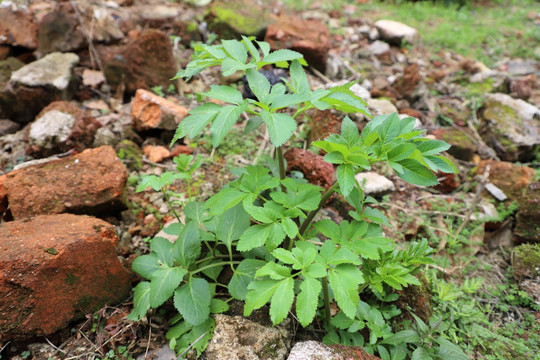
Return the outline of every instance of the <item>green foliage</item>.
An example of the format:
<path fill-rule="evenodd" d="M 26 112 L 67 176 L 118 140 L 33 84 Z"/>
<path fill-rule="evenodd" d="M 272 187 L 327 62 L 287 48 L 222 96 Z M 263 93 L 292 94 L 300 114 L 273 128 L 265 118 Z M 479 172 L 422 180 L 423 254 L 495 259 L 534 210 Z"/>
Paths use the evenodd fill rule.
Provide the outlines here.
<path fill-rule="evenodd" d="M 328 333 L 327 341 L 361 342 L 360 329 L 367 326 L 373 346 L 392 333 L 388 320 L 400 312 L 393 305 L 377 306 L 359 299 L 373 295 L 385 303 L 398 299 L 394 291 L 419 282 L 414 275 L 422 265 L 429 263 L 432 250 L 425 240 L 413 243 L 408 249 L 397 249 L 393 241 L 383 235 L 381 225 L 389 222 L 382 212 L 374 207 L 375 199 L 365 196 L 354 175 L 379 161 L 388 162 L 404 180 L 424 187 L 438 183 L 432 171 L 456 171 L 454 164 L 438 154 L 449 148 L 445 142 L 423 139 L 421 130 L 413 130 L 414 118 L 401 119 L 395 114 L 379 116 L 370 121 L 361 134 L 352 120 L 345 118 L 340 132 L 314 144 L 327 152 L 326 161 L 337 165 L 337 182 L 326 191 L 301 179 L 286 178 L 281 146 L 288 142 L 297 128 L 296 118 L 309 109 L 332 109 L 370 115 L 364 102 L 350 90 L 351 83 L 325 90 L 311 90 L 302 66 L 305 62 L 299 53 L 289 50 L 270 51 L 269 44 L 243 37 L 241 41 L 227 39 L 218 45 L 197 44 L 193 59 L 177 76 L 189 79 L 208 67 L 219 66 L 224 77 L 239 71 L 244 73 L 255 99 L 245 99 L 235 87 L 215 84 L 202 96 L 228 103 L 222 107 L 209 102 L 194 108 L 178 127 L 173 142 L 186 136 L 195 137 L 209 127 L 213 147 L 219 146 L 244 111 L 252 116 L 251 128 L 265 125 L 276 151 L 277 168 L 251 165 L 235 171 L 237 177 L 205 202 L 189 202 L 184 209 L 186 222 L 164 230 L 178 238 L 173 244 L 162 238 L 153 238 L 150 253 L 139 257 L 133 262 L 133 269 L 146 280 L 136 285 L 131 320 L 139 320 L 150 310 L 171 299 L 178 312 L 174 327 L 167 333 L 172 345 L 180 354 L 193 347 L 200 355 L 210 339 L 214 323 L 211 314 L 226 311 L 230 299 L 244 300 L 244 316 L 268 304 L 273 324 L 280 324 L 292 311 L 303 327 L 311 326 L 316 316 L 323 316 Z M 311 222 L 334 192 L 342 194 L 351 206 L 350 217 L 339 224 L 326 220 Z M 138 189 L 150 187 L 160 191 L 175 180 L 191 178 L 191 157 L 176 161 L 179 173 L 145 178 Z M 257 70 L 269 64 L 289 69 L 290 79 L 274 86 Z M 330 316 L 330 302 L 335 302 L 341 311 L 335 317 Z M 225 270 L 233 274 L 225 283 L 220 274 Z"/>

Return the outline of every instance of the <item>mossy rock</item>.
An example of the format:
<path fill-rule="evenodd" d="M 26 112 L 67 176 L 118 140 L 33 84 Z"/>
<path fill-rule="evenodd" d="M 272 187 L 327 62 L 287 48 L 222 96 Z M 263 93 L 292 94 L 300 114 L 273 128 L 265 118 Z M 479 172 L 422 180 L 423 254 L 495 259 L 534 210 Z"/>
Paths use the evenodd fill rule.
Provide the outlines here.
<path fill-rule="evenodd" d="M 209 29 L 217 34 L 223 39 L 232 39 L 239 38 L 241 35 L 262 37 L 268 25 L 272 22 L 271 14 L 262 7 L 258 6 L 251 1 L 245 0 L 234 0 L 225 2 L 216 2 L 212 4 L 205 18 L 208 24 Z"/>
<path fill-rule="evenodd" d="M 516 218 L 516 226 L 514 233 L 517 242 L 531 242 L 540 244 L 540 190 L 529 187 L 524 195 L 519 202 L 519 209 Z"/>
<path fill-rule="evenodd" d="M 535 155 L 533 152 L 534 147 L 540 145 L 540 122 L 535 118 L 540 115 L 540 110 L 532 105 L 520 100 L 512 98 L 506 94 L 496 93 L 488 96 L 479 114 L 481 121 L 479 132 L 487 144 L 494 148 L 501 159 L 509 161 L 527 161 L 532 159 Z"/>
<path fill-rule="evenodd" d="M 12 72 L 13 72 L 24 66 L 24 63 L 17 59 L 13 57 L 10 57 L 5 60 L 1 61 L 0 62 L 0 82 L 8 82 L 11 77 Z"/>
<path fill-rule="evenodd" d="M 115 150 L 117 155 L 125 164 L 130 170 L 140 170 L 142 167 L 142 161 L 143 153 L 140 147 L 134 142 L 130 140 L 124 139 L 116 146 Z"/>
<path fill-rule="evenodd" d="M 516 277 L 521 278 L 525 277 L 530 278 L 535 278 L 540 275 L 540 243 L 536 244 L 524 244 L 519 246 L 514 249 L 515 253 L 514 262 L 514 273 Z"/>

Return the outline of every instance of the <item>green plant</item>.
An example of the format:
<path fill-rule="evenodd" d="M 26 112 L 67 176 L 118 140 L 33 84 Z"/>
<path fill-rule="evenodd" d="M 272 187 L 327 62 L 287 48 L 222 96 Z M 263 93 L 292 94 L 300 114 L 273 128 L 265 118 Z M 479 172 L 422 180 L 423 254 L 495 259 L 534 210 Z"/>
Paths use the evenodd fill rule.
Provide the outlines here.
<path fill-rule="evenodd" d="M 173 159 L 173 161 L 176 165 L 176 172 L 168 171 L 163 173 L 159 176 L 155 175 L 144 175 L 136 189 L 137 193 L 143 191 L 150 186 L 155 191 L 162 191 L 164 198 L 173 212 L 176 218 L 180 221 L 179 216 L 174 207 L 178 205 L 183 205 L 186 200 L 182 201 L 184 198 L 184 194 L 171 191 L 170 188 L 174 181 L 179 180 L 185 180 L 187 188 L 187 201 L 193 200 L 192 186 L 194 178 L 194 173 L 202 166 L 202 160 L 199 156 L 195 157 L 192 155 L 180 154 Z M 172 200 L 174 199 L 179 199 L 181 200 Z"/>
<path fill-rule="evenodd" d="M 277 157 L 267 166 L 250 166 L 233 171 L 238 176 L 205 202 L 190 202 L 184 207 L 185 221 L 164 230 L 178 236 L 175 244 L 157 236 L 150 242 L 151 253 L 136 258 L 132 268 L 146 280 L 135 287 L 134 308 L 129 319 L 140 320 L 149 309 L 158 307 L 172 297 L 178 313 L 167 335 L 171 346 L 182 354 L 192 349 L 201 354 L 211 337 L 214 324 L 211 314 L 227 311 L 231 299 L 244 301 L 244 316 L 270 303 L 269 317 L 275 325 L 285 320 L 295 303 L 296 317 L 302 326 L 309 326 L 318 313 L 327 329 L 360 329 L 364 323 L 372 333 L 370 342 L 390 334 L 386 320 L 395 315 L 395 309 L 390 306 L 376 307 L 359 298 L 373 297 L 389 302 L 396 299 L 394 291 L 419 282 L 414 275 L 423 264 L 432 262 L 429 256 L 432 250 L 425 241 L 414 243 L 407 249 L 398 249 L 392 240 L 383 235 L 380 225 L 389 223 L 384 214 L 374 206 L 378 201 L 365 196 L 354 175 L 380 161 L 386 161 L 403 180 L 417 185 L 430 186 L 438 183 L 433 171 L 454 172 L 456 167 L 439 153 L 448 149 L 449 145 L 441 141 L 422 138 L 423 130 L 414 130 L 414 118 L 401 119 L 395 114 L 374 117 L 359 134 L 356 124 L 345 116 L 340 132 L 313 144 L 326 152 L 325 161 L 336 165 L 337 182 L 325 190 L 300 179 L 286 177 L 282 147 L 297 129 L 296 121 L 308 110 L 333 108 L 347 113 L 359 112 L 371 117 L 363 101 L 350 90 L 351 83 L 325 90 L 311 90 L 303 66 L 305 62 L 299 53 L 289 50 L 270 51 L 270 44 L 243 37 L 242 41 L 226 40 L 218 45 L 197 44 L 193 59 L 177 76 L 189 79 L 208 67 L 219 66 L 224 77 L 242 71 L 256 99 L 247 99 L 233 86 L 214 85 L 202 96 L 228 103 L 225 107 L 209 102 L 194 108 L 178 127 L 172 143 L 186 136 L 196 138 L 209 125 L 212 145 L 217 148 L 244 111 L 252 116 L 245 126 L 253 130 L 265 124 Z M 337 224 L 328 220 L 311 223 L 318 212 L 335 193 L 341 194 L 351 206 L 349 218 Z M 257 69 L 271 64 L 289 69 L 290 79 L 273 86 Z M 139 189 L 151 186 L 157 191 L 176 178 L 187 178 L 173 173 L 143 180 Z M 332 319 L 329 308 L 333 301 L 341 311 Z M 232 278 L 221 277 L 222 272 L 232 272 Z"/>
<path fill-rule="evenodd" d="M 444 360 L 448 359 L 457 360 L 467 360 L 469 359 L 459 347 L 447 339 L 442 335 L 445 330 L 440 327 L 443 323 L 443 317 L 431 317 L 428 325 L 415 314 L 411 314 L 414 318 L 415 322 L 410 328 L 401 331 L 386 338 L 382 343 L 387 344 L 392 344 L 391 352 L 385 351 L 386 349 L 379 347 L 381 356 L 383 360 L 398 359 L 404 359 L 409 355 L 411 360 Z M 408 349 L 402 344 L 412 345 L 412 349 Z"/>

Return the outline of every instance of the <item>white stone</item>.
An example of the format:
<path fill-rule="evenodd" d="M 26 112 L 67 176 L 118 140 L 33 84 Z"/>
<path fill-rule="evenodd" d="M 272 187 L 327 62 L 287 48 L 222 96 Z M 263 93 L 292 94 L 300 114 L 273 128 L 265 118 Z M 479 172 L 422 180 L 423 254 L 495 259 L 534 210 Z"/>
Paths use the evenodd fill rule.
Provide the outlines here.
<path fill-rule="evenodd" d="M 403 39 L 412 44 L 418 39 L 418 31 L 415 29 L 409 26 L 399 22 L 391 20 L 378 20 L 374 25 L 378 30 L 381 38 L 387 41 L 395 43 L 400 44 Z"/>
<path fill-rule="evenodd" d="M 369 52 L 373 55 L 377 56 L 387 52 L 391 49 L 388 43 L 379 40 L 375 40 L 368 48 Z"/>
<path fill-rule="evenodd" d="M 343 360 L 344 358 L 334 350 L 330 348 L 323 344 L 316 341 L 303 341 L 295 344 L 291 351 L 287 360 Z"/>
<path fill-rule="evenodd" d="M 73 76 L 72 69 L 79 61 L 79 57 L 73 53 L 66 53 L 54 52 L 19 69 L 12 73 L 10 81 L 31 87 L 51 86 L 59 90 L 63 90 L 67 88 Z"/>
<path fill-rule="evenodd" d="M 397 108 L 389 101 L 385 99 L 368 99 L 367 101 L 369 108 L 374 116 L 386 114 L 389 114 L 397 112 Z"/>
<path fill-rule="evenodd" d="M 76 120 L 71 114 L 59 111 L 60 110 L 51 110 L 46 113 L 35 121 L 30 127 L 29 136 L 29 141 L 33 144 L 45 149 L 52 149 L 54 145 L 66 141 L 73 127 Z"/>
<path fill-rule="evenodd" d="M 395 187 L 392 181 L 381 175 L 374 172 L 363 172 L 355 175 L 355 178 L 366 195 L 383 195 L 390 192 L 394 191 Z"/>

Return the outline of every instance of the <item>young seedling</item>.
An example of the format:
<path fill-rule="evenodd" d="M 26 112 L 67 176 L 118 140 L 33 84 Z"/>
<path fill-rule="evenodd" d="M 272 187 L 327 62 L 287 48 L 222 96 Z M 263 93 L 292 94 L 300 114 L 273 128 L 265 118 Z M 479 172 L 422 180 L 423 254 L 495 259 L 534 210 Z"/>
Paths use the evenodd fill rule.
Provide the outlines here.
<path fill-rule="evenodd" d="M 212 85 L 209 91 L 199 95 L 224 103 L 207 102 L 191 110 L 179 126 L 172 143 L 186 136 L 194 139 L 209 128 L 212 145 L 218 147 L 244 111 L 251 116 L 246 126 L 252 129 L 265 125 L 274 148 L 279 171 L 275 175 L 265 166 L 249 166 L 237 171 L 238 177 L 205 202 L 191 202 L 184 207 L 186 222 L 165 230 L 178 236 L 175 244 L 156 236 L 151 243 L 151 253 L 136 258 L 132 268 L 146 280 L 135 287 L 134 307 L 129 319 L 139 320 L 152 308 L 157 308 L 172 297 L 179 314 L 173 320 L 174 325 L 167 334 L 171 346 L 181 353 L 194 348 L 200 355 L 211 337 L 214 324 L 211 314 L 227 311 L 230 299 L 244 300 L 244 316 L 269 303 L 269 314 L 273 324 L 279 324 L 293 311 L 301 326 L 308 327 L 318 315 L 332 336 L 327 341 L 344 340 L 332 329 L 357 327 L 367 320 L 374 343 L 389 331 L 376 330 L 387 323 L 363 299 L 374 296 L 388 303 L 398 298 L 394 291 L 419 282 L 414 275 L 423 264 L 429 263 L 432 250 L 425 241 L 414 243 L 406 250 L 398 249 L 392 240 L 383 235 L 380 225 L 389 223 L 382 212 L 371 206 L 376 200 L 364 194 L 355 178 L 358 172 L 370 169 L 373 162 L 386 161 L 404 181 L 421 186 L 437 185 L 436 171 L 456 172 L 455 165 L 439 154 L 450 147 L 444 141 L 424 139 L 422 130 L 414 129 L 414 118 L 401 119 L 395 114 L 373 117 L 360 133 L 355 123 L 346 116 L 342 123 L 341 132 L 313 144 L 326 152 L 324 159 L 336 166 L 337 181 L 327 190 L 298 179 L 287 178 L 282 148 L 296 131 L 298 119 L 309 109 L 333 109 L 348 113 L 361 113 L 371 118 L 365 102 L 350 90 L 351 83 L 328 89 L 311 90 L 303 67 L 306 63 L 300 53 L 284 49 L 270 52 L 270 44 L 242 36 L 242 40 L 223 40 L 220 45 L 196 45 L 192 61 L 176 75 L 187 80 L 209 67 L 220 66 L 223 77 L 243 72 L 255 99 L 246 99 L 234 86 Z M 315 216 L 335 192 L 341 194 L 353 209 L 340 225 L 326 219 L 313 223 Z M 269 64 L 287 69 L 291 78 L 273 86 L 258 70 Z M 333 301 L 340 310 L 332 322 L 330 307 Z M 224 283 L 220 275 L 227 268 L 233 276 Z M 395 309 L 386 308 L 387 319 L 395 315 Z M 345 327 L 344 321 L 353 324 Z"/>

